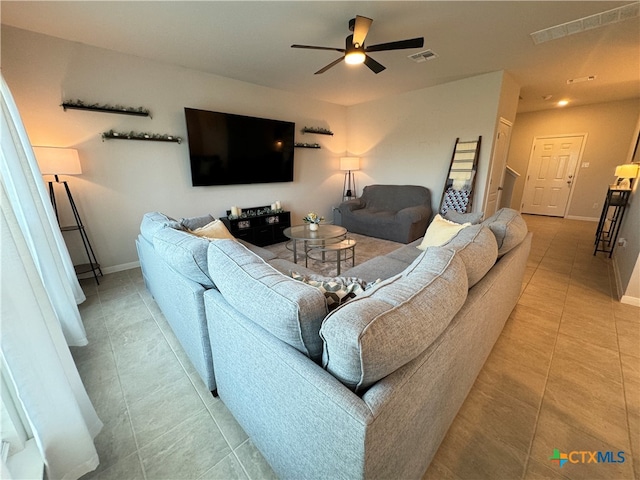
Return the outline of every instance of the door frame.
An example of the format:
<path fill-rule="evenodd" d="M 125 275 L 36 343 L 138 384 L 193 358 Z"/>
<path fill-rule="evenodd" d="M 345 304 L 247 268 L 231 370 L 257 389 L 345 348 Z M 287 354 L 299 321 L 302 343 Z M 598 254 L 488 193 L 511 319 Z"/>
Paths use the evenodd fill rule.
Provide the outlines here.
<path fill-rule="evenodd" d="M 588 133 L 584 132 L 582 133 L 534 136 L 531 146 L 526 175 L 525 182 L 521 199 L 520 211 L 522 211 L 524 204 L 524 198 L 528 180 L 531 173 L 530 171 L 534 154 L 534 149 L 537 141 L 552 138 L 557 139 L 571 137 L 583 137 L 582 143 L 576 164 L 568 198 L 561 218 L 566 218 L 571 205 L 576 184 L 578 180 L 579 174 L 581 167 L 583 155 L 587 141 Z"/>
<path fill-rule="evenodd" d="M 510 144 L 513 131 L 513 122 L 503 117 L 499 117 L 499 119 L 494 137 L 493 149 L 485 189 L 484 199 L 482 207 L 482 210 L 486 212 L 486 208 L 489 200 L 490 188 L 490 181 L 495 168 L 497 159 L 496 156 L 497 152 L 495 147 L 498 140 L 498 136 L 500 132 L 500 124 L 506 125 L 509 129 L 507 136 L 507 141 L 504 154 L 504 158 L 499 161 L 504 161 L 504 163 L 501 167 L 501 174 L 498 187 L 498 191 L 496 201 L 496 212 L 499 208 L 502 193 L 506 170 L 506 166 L 508 163 Z"/>

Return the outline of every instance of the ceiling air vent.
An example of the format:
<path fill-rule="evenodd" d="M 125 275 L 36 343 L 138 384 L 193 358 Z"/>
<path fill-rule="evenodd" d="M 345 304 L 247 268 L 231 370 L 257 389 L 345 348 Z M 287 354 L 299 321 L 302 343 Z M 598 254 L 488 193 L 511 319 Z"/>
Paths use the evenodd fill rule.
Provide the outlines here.
<path fill-rule="evenodd" d="M 640 15 L 640 2 L 634 2 L 629 4 L 586 17 L 581 18 L 573 21 L 561 24 L 531 33 L 530 36 L 536 45 L 577 33 L 619 22 L 636 17 Z"/>
<path fill-rule="evenodd" d="M 421 63 L 435 58 L 439 56 L 434 52 L 430 49 L 407 56 L 411 59 L 417 63 Z"/>

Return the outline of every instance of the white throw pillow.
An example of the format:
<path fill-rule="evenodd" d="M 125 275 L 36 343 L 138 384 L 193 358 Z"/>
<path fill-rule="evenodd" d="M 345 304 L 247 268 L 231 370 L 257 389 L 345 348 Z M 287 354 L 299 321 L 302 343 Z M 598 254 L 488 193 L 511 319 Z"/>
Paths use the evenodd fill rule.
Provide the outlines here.
<path fill-rule="evenodd" d="M 421 243 L 417 248 L 423 250 L 431 246 L 440 246 L 445 244 L 455 236 L 462 229 L 471 225 L 469 222 L 462 224 L 460 224 L 444 219 L 441 215 L 437 214 L 432 222 L 429 226 Z"/>
<path fill-rule="evenodd" d="M 200 237 L 204 237 L 215 240 L 222 239 L 230 239 L 235 240 L 235 238 L 228 230 L 225 225 L 221 220 L 218 219 L 213 221 L 202 227 L 198 228 L 194 230 L 190 230 L 190 233 Z"/>

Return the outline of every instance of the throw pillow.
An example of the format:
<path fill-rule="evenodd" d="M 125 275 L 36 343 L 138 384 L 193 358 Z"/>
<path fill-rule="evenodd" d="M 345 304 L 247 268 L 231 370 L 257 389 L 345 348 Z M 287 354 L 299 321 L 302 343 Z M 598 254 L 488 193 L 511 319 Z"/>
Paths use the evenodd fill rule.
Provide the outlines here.
<path fill-rule="evenodd" d="M 508 208 L 502 208 L 489 218 L 485 220 L 482 224 L 490 228 L 495 235 L 498 246 L 498 258 L 504 255 L 521 243 L 527 235 L 528 231 L 526 223 L 518 211 Z"/>
<path fill-rule="evenodd" d="M 301 281 L 317 288 L 324 294 L 329 311 L 333 310 L 344 303 L 362 293 L 369 288 L 382 281 L 379 279 L 374 282 L 370 282 L 354 277 L 323 277 L 319 275 L 303 275 L 292 270 L 291 275 L 293 279 Z"/>
<path fill-rule="evenodd" d="M 213 221 L 202 227 L 198 228 L 194 230 L 190 230 L 190 233 L 200 237 L 204 237 L 215 240 L 222 239 L 230 239 L 235 240 L 235 238 L 228 230 L 225 225 L 222 221 L 218 219 Z"/>
<path fill-rule="evenodd" d="M 214 221 L 216 219 L 209 214 L 197 217 L 183 218 L 179 221 L 183 229 L 190 230 L 195 230 Z"/>
<path fill-rule="evenodd" d="M 437 214 L 432 222 L 429 226 L 420 245 L 416 248 L 423 250 L 431 246 L 440 246 L 448 242 L 452 238 L 461 230 L 466 227 L 472 224 L 468 222 L 463 224 L 460 224 L 444 219 L 441 215 Z"/>
<path fill-rule="evenodd" d="M 462 213 L 452 210 L 448 210 L 444 215 L 445 219 L 459 224 L 463 224 L 467 222 L 471 223 L 473 225 L 478 224 L 481 222 L 485 212 L 476 212 Z"/>

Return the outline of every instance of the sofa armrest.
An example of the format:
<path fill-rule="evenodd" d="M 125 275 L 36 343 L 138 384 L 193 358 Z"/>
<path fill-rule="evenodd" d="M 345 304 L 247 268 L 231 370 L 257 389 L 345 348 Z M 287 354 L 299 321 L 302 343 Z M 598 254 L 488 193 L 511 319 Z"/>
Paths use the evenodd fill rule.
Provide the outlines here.
<path fill-rule="evenodd" d="M 400 220 L 407 221 L 414 223 L 426 220 L 428 221 L 431 214 L 431 209 L 425 206 L 411 206 L 398 211 L 395 216 Z"/>
<path fill-rule="evenodd" d="M 359 198 L 355 198 L 357 199 L 352 199 L 344 202 L 339 206 L 339 210 L 343 213 L 346 211 L 352 211 L 361 209 L 365 207 L 365 203 Z"/>

